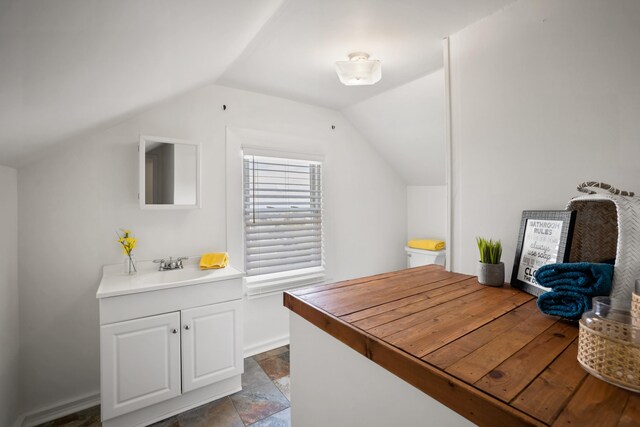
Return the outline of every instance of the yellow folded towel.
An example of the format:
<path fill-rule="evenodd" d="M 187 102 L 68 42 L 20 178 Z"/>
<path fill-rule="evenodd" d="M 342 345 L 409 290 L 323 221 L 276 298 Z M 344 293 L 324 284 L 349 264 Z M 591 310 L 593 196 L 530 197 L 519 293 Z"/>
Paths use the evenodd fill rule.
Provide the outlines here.
<path fill-rule="evenodd" d="M 202 255 L 200 262 L 200 266 L 201 270 L 212 269 L 217 269 L 226 267 L 228 264 L 228 253 L 209 253 Z"/>
<path fill-rule="evenodd" d="M 407 246 L 411 248 L 427 250 L 434 251 L 439 251 L 445 249 L 445 242 L 440 240 L 426 239 L 415 239 L 408 242 Z"/>

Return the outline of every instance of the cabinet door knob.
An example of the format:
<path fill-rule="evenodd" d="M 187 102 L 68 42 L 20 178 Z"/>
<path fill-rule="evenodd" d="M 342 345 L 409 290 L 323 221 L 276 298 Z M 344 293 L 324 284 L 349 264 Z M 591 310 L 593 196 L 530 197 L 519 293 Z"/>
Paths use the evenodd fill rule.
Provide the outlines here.
<path fill-rule="evenodd" d="M 172 328 L 172 333 L 175 334 L 177 334 L 178 330 L 174 328 L 173 330 Z"/>
<path fill-rule="evenodd" d="M 190 326 L 189 325 L 185 325 L 184 328 L 185 330 L 189 330 L 190 328 Z"/>

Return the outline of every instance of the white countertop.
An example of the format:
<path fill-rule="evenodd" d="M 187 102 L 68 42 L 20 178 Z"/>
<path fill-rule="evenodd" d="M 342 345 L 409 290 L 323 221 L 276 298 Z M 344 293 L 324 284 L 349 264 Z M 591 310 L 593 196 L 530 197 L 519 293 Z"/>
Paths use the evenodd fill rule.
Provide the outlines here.
<path fill-rule="evenodd" d="M 97 299 L 129 294 L 152 291 L 231 279 L 243 277 L 245 274 L 230 265 L 221 269 L 200 270 L 198 257 L 186 259 L 183 269 L 158 272 L 158 265 L 150 261 L 141 261 L 136 264 L 138 271 L 135 275 L 126 275 L 124 264 L 108 265 L 103 267 L 103 275 L 96 295 Z"/>

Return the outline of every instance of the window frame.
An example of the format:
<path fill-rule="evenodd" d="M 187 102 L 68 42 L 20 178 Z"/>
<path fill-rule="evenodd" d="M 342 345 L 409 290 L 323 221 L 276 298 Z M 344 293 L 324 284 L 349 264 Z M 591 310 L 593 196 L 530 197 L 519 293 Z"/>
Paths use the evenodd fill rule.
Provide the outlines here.
<path fill-rule="evenodd" d="M 244 243 L 245 258 L 244 264 L 248 280 L 260 276 L 252 281 L 266 281 L 297 276 L 306 271 L 315 272 L 324 265 L 323 215 L 322 196 L 322 161 L 293 159 L 291 157 L 259 156 L 244 150 L 243 155 L 243 182 L 242 186 Z M 304 246 L 309 252 L 303 256 L 287 245 L 293 244 Z M 261 249 L 269 247 L 266 252 Z"/>
<path fill-rule="evenodd" d="M 278 140 L 279 144 L 268 144 L 276 134 L 234 128 L 227 128 L 227 197 L 227 228 L 228 232 L 227 243 L 230 255 L 237 265 L 245 261 L 245 233 L 243 213 L 244 209 L 243 195 L 244 165 L 244 154 L 308 161 L 321 163 L 324 169 L 326 163 L 324 155 L 316 153 L 311 150 L 304 152 L 298 151 L 298 147 L 309 143 L 309 141 L 296 140 L 295 144 L 285 144 L 292 138 L 279 135 Z M 243 282 L 245 293 L 249 299 L 277 294 L 283 291 L 315 284 L 326 283 L 328 279 L 328 273 L 326 247 L 328 241 L 326 224 L 327 216 L 323 209 L 322 218 L 322 263 L 321 267 L 315 267 L 261 275 L 245 276 Z M 323 197 L 323 208 L 325 204 L 324 200 L 325 188 L 324 179 L 321 179 L 321 186 Z M 254 138 L 255 133 L 265 138 Z M 251 138 L 246 137 L 245 133 L 251 135 Z"/>

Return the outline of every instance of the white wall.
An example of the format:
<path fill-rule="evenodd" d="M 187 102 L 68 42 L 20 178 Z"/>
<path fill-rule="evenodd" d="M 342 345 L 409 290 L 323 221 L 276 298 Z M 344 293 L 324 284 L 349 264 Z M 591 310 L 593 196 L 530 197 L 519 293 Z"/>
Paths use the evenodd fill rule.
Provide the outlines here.
<path fill-rule="evenodd" d="M 23 400 L 27 411 L 99 390 L 98 308 L 95 296 L 103 264 L 122 262 L 122 257 L 115 241 L 115 230 L 122 226 L 134 230 L 139 240 L 138 260 L 225 250 L 227 246 L 225 191 L 225 126 L 256 129 L 319 141 L 315 148 L 325 155 L 324 177 L 327 227 L 332 230 L 332 238 L 327 240 L 326 253 L 335 280 L 401 268 L 404 262 L 402 251 L 406 230 L 406 186 L 399 177 L 337 112 L 281 99 L 217 86 L 209 86 L 163 104 L 107 129 L 65 143 L 19 171 L 20 245 L 20 278 Z M 137 196 L 137 143 L 139 134 L 144 134 L 200 141 L 202 145 L 203 204 L 201 210 L 157 211 L 139 210 Z M 246 347 L 260 345 L 260 340 L 275 339 L 287 333 L 287 311 L 283 308 L 281 294 L 247 301 Z M 231 259 L 231 263 L 242 268 L 242 260 Z"/>
<path fill-rule="evenodd" d="M 429 238 L 445 240 L 447 223 L 446 220 L 446 190 L 447 186 L 407 186 L 407 235 L 408 239 L 422 238 Z"/>
<path fill-rule="evenodd" d="M 354 427 L 358 426 L 377 427 L 403 426 L 440 427 L 470 427 L 475 425 L 459 414 L 368 358 L 359 353 L 297 314 L 291 312 L 291 388 L 295 394 L 291 410 L 293 426 L 314 427 Z M 389 404 L 391 397 L 393 404 Z"/>
<path fill-rule="evenodd" d="M 349 120 L 401 175 L 408 185 L 445 185 L 445 88 L 444 73 L 441 69 L 403 85 L 394 88 L 346 108 L 342 111 Z"/>
<path fill-rule="evenodd" d="M 0 165 L 0 237 L 0 301 L 0 426 L 11 426 L 18 416 L 19 376 L 19 323 L 18 300 L 18 266 L 17 255 L 18 201 L 17 170 Z"/>
<path fill-rule="evenodd" d="M 628 190 L 640 190 L 640 84 L 640 3 L 636 0 L 521 0 L 451 37 L 451 66 L 454 212 L 453 227 L 453 270 L 472 273 L 477 256 L 474 239 L 476 235 L 503 239 L 507 276 L 511 271 L 521 213 L 525 209 L 564 209 L 568 200 L 576 194 L 575 185 L 586 180 L 604 181 Z"/>

